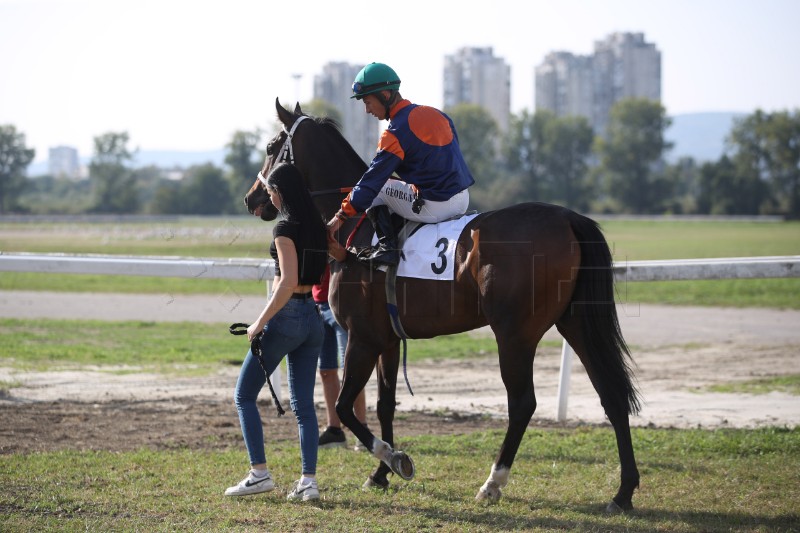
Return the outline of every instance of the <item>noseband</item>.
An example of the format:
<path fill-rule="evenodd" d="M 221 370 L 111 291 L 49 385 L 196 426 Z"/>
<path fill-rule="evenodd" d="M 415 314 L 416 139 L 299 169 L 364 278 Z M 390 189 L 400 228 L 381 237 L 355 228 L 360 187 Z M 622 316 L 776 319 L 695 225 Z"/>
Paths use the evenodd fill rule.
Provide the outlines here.
<path fill-rule="evenodd" d="M 294 165 L 294 157 L 292 145 L 292 138 L 297 128 L 301 122 L 309 118 L 306 116 L 299 116 L 292 126 L 290 130 L 286 130 L 285 125 L 284 127 L 287 137 L 282 146 L 277 158 L 277 163 L 287 162 Z M 260 170 L 257 177 L 266 189 L 267 186 L 267 179 Z"/>

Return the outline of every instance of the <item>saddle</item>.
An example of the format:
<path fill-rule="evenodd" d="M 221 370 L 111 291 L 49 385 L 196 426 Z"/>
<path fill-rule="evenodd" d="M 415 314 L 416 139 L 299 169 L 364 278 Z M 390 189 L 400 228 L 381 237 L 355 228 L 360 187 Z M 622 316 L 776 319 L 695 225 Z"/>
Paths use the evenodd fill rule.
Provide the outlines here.
<path fill-rule="evenodd" d="M 397 270 L 397 276 L 442 281 L 446 280 L 451 281 L 454 275 L 454 261 L 456 244 L 465 226 L 476 216 L 478 212 L 472 212 L 436 223 L 426 223 L 406 220 L 395 214 L 391 217 L 397 234 L 401 260 Z M 346 248 L 354 254 L 377 243 L 371 225 L 362 219 L 348 238 Z M 388 267 L 381 265 L 374 265 L 375 270 L 387 272 Z"/>
<path fill-rule="evenodd" d="M 385 287 L 387 310 L 394 333 L 401 339 L 403 346 L 403 369 L 404 377 L 409 393 L 413 396 L 407 374 L 407 335 L 400 320 L 397 304 L 396 291 L 396 280 L 397 276 L 442 280 L 453 280 L 455 250 L 457 241 L 464 228 L 478 213 L 471 213 L 436 223 L 425 223 L 406 220 L 395 214 L 392 215 L 392 222 L 395 226 L 400 252 L 400 264 L 396 266 L 381 265 L 376 269 L 386 272 Z M 374 232 L 370 224 L 363 224 L 364 218 L 362 218 L 349 238 L 346 247 L 349 251 L 354 252 L 374 244 Z"/>

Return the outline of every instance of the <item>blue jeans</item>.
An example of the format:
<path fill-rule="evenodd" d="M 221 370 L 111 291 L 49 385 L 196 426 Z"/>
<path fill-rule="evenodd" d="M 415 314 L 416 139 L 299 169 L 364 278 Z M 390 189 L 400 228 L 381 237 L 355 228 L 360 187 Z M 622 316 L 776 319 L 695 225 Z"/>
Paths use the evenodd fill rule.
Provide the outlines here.
<path fill-rule="evenodd" d="M 267 372 L 271 375 L 286 354 L 287 360 L 287 375 L 290 397 L 290 406 L 297 419 L 302 463 L 302 474 L 316 474 L 319 432 L 314 400 L 314 391 L 317 363 L 323 340 L 323 323 L 313 298 L 309 297 L 305 299 L 291 299 L 264 327 L 261 343 L 262 354 Z M 240 372 L 234 395 L 244 439 L 251 465 L 265 463 L 263 428 L 256 402 L 259 393 L 266 382 L 264 371 L 252 351 L 248 351 Z"/>
<path fill-rule="evenodd" d="M 348 338 L 347 331 L 338 324 L 328 303 L 326 302 L 317 304 L 319 309 L 324 323 L 324 339 L 319 358 L 319 366 L 320 370 L 336 370 L 343 365 L 343 360 Z"/>

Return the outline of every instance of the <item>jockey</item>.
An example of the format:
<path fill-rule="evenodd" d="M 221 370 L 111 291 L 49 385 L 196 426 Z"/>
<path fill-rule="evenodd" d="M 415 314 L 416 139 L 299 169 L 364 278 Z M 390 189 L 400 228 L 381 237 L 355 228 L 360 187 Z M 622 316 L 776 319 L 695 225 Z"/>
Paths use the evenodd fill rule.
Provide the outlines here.
<path fill-rule="evenodd" d="M 406 219 L 426 223 L 442 221 L 465 213 L 469 203 L 468 188 L 474 181 L 461 152 L 455 127 L 451 119 L 444 113 L 432 107 L 413 104 L 399 94 L 400 80 L 394 70 L 382 63 L 371 63 L 363 68 L 354 79 L 352 99 L 363 100 L 365 111 L 380 120 L 389 120 L 389 125 L 379 139 L 377 152 L 368 169 L 342 203 L 341 209 L 328 224 L 328 230 L 332 235 L 348 217 L 364 211 L 374 226 L 378 241 L 377 246 L 358 255 L 361 261 L 390 265 L 398 265 L 397 234 L 391 220 L 391 214 L 395 213 Z"/>

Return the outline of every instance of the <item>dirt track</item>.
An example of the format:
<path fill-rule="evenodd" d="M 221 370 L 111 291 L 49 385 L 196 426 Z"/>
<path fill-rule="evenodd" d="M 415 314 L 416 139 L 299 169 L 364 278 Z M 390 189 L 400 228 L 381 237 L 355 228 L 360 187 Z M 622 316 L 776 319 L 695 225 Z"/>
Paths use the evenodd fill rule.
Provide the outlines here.
<path fill-rule="evenodd" d="M 632 348 L 644 404 L 640 415 L 632 418 L 632 425 L 667 427 L 753 427 L 769 425 L 792 426 L 800 425 L 800 403 L 795 396 L 775 392 L 764 395 L 724 394 L 706 392 L 707 386 L 769 376 L 800 373 L 800 311 L 629 306 L 619 308 L 623 332 Z M 22 373 L 0 367 L 0 381 L 21 383 L 0 400 L 0 453 L 59 448 L 128 449 L 144 446 L 159 448 L 178 446 L 200 447 L 241 446 L 241 438 L 231 397 L 237 369 L 228 367 L 211 377 L 171 379 L 147 374 L 112 374 L 97 369 L 78 372 Z M 421 433 L 458 433 L 484 428 L 503 429 L 506 399 L 494 356 L 461 362 L 426 362 L 413 364 L 408 370 L 415 396 L 399 388 L 397 436 Z M 100 295 L 80 295 L 4 292 L 0 294 L 0 316 L 32 317 L 93 317 L 106 319 L 195 320 L 225 323 L 236 317 L 258 313 L 262 298 L 237 298 Z M 540 350 L 534 368 L 538 405 L 533 424 L 554 424 L 560 356 L 558 348 Z M 603 412 L 580 364 L 574 364 L 568 413 L 569 423 L 604 423 Z M 297 438 L 293 417 L 276 418 L 272 407 L 265 404 L 262 412 L 269 438 Z M 368 384 L 368 404 L 375 405 L 375 384 Z M 377 426 L 373 410 L 369 411 L 370 425 Z M 552 331 L 545 338 L 559 338 Z M 288 396 L 284 382 L 283 398 Z"/>

